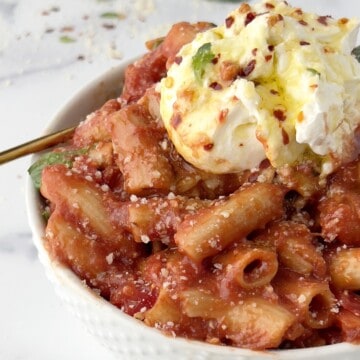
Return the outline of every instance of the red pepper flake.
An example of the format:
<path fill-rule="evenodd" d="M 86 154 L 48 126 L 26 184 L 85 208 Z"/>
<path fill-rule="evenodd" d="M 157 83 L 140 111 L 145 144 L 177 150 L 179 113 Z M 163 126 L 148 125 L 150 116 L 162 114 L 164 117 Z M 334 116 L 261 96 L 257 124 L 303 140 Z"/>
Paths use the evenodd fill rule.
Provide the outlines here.
<path fill-rule="evenodd" d="M 217 55 L 219 56 L 214 57 L 211 61 L 212 64 L 215 65 L 218 63 L 220 56 L 220 54 Z"/>
<path fill-rule="evenodd" d="M 319 16 L 317 20 L 319 23 L 325 26 L 328 26 L 328 22 L 327 21 L 329 17 L 330 19 L 330 16 Z"/>
<path fill-rule="evenodd" d="M 222 90 L 222 85 L 217 82 L 213 82 L 208 86 L 211 88 L 215 90 Z"/>
<path fill-rule="evenodd" d="M 273 4 L 269 3 L 265 3 L 265 7 L 268 9 L 274 9 L 275 7 Z"/>
<path fill-rule="evenodd" d="M 174 58 L 174 62 L 179 65 L 179 63 L 180 65 L 183 59 L 182 56 L 177 56 Z"/>
<path fill-rule="evenodd" d="M 281 14 L 277 14 L 275 15 L 271 15 L 268 19 L 267 21 L 269 26 L 272 27 L 274 26 L 279 22 L 284 20 L 283 16 Z"/>
<path fill-rule="evenodd" d="M 265 159 L 261 161 L 259 165 L 259 170 L 264 170 L 270 167 L 271 165 L 270 161 L 268 160 L 270 159 Z"/>
<path fill-rule="evenodd" d="M 253 58 L 240 72 L 240 77 L 246 77 L 252 73 L 255 68 L 256 64 L 256 60 L 254 59 Z"/>
<path fill-rule="evenodd" d="M 214 146 L 214 144 L 212 143 L 210 143 L 203 146 L 203 147 L 205 151 L 210 151 Z"/>
<path fill-rule="evenodd" d="M 299 23 L 300 24 L 304 26 L 307 26 L 309 24 L 304 20 L 300 20 L 298 21 Z"/>
<path fill-rule="evenodd" d="M 220 112 L 219 117 L 219 121 L 220 123 L 224 123 L 225 122 L 229 112 L 229 109 L 222 109 Z"/>
<path fill-rule="evenodd" d="M 229 16 L 229 17 L 225 19 L 225 22 L 226 28 L 230 28 L 233 24 L 235 20 L 233 16 Z"/>
<path fill-rule="evenodd" d="M 299 15 L 303 15 L 303 11 L 299 8 L 298 7 L 295 11 L 296 14 Z"/>
<path fill-rule="evenodd" d="M 272 55 L 270 54 L 271 55 L 266 55 L 265 58 L 266 62 L 268 62 L 272 59 Z"/>
<path fill-rule="evenodd" d="M 255 47 L 252 51 L 252 55 L 255 56 L 256 56 L 258 49 L 256 48 Z"/>
<path fill-rule="evenodd" d="M 172 117 L 170 122 L 171 122 L 172 127 L 175 129 L 177 129 L 177 127 L 181 124 L 182 120 L 181 115 L 177 113 L 175 113 Z"/>
<path fill-rule="evenodd" d="M 279 92 L 273 89 L 271 89 L 270 92 L 272 95 L 279 95 Z"/>
<path fill-rule="evenodd" d="M 256 14 L 252 12 L 249 12 L 246 16 L 244 25 L 246 26 L 250 23 L 256 18 Z"/>
<path fill-rule="evenodd" d="M 287 132 L 282 128 L 282 132 L 283 144 L 285 145 L 289 144 L 289 136 Z"/>
<path fill-rule="evenodd" d="M 273 112 L 273 114 L 277 120 L 281 121 L 282 122 L 286 120 L 286 115 L 284 111 L 280 109 L 275 109 Z"/>
<path fill-rule="evenodd" d="M 274 45 L 269 45 L 268 48 L 269 51 L 272 52 L 274 51 Z"/>
<path fill-rule="evenodd" d="M 300 45 L 302 46 L 306 46 L 311 44 L 310 43 L 306 41 L 300 41 Z"/>

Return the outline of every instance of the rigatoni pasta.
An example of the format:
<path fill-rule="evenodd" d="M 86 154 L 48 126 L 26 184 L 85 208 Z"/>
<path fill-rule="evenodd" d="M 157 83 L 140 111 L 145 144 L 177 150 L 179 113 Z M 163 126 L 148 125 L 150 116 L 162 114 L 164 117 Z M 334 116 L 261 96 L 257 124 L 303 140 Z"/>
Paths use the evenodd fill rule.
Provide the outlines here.
<path fill-rule="evenodd" d="M 292 166 L 272 167 L 269 161 L 264 160 L 255 168 L 236 173 L 219 174 L 201 170 L 187 162 L 177 151 L 163 124 L 159 109 L 160 96 L 155 86 L 166 74 L 169 64 L 183 61 L 176 56 L 181 46 L 212 25 L 208 23 L 182 23 L 174 26 L 160 44 L 127 68 L 123 92 L 92 114 L 76 129 L 73 139 L 53 150 L 47 163 L 41 162 L 41 185 L 46 221 L 45 243 L 51 256 L 71 268 L 88 286 L 130 316 L 171 336 L 180 336 L 216 344 L 259 349 L 310 347 L 344 341 L 360 342 L 360 186 L 359 157 L 343 165 L 326 179 L 308 162 Z M 245 74 L 228 63 L 221 66 L 224 82 Z M 204 137 L 202 147 L 210 152 L 213 145 Z M 215 54 L 209 62 L 213 65 L 222 60 Z M 175 128 L 181 120 L 175 116 L 172 121 Z M 217 92 L 219 84 L 211 84 L 210 88 Z M 191 98 L 197 94 L 190 91 L 184 95 Z M 225 108 L 219 121 L 223 121 L 227 114 Z M 283 122 L 284 114 L 277 114 Z"/>
<path fill-rule="evenodd" d="M 268 285 L 275 276 L 278 270 L 277 252 L 271 249 L 254 246 L 250 243 L 247 243 L 238 245 L 233 248 L 214 258 L 214 262 L 219 265 L 224 269 L 225 275 L 228 279 L 237 282 L 240 287 L 244 289 L 251 289 Z"/>
<path fill-rule="evenodd" d="M 189 256 L 196 261 L 200 261 L 207 257 L 214 255 L 218 253 L 230 244 L 236 240 L 244 237 L 253 231 L 263 227 L 270 221 L 281 217 L 283 210 L 282 202 L 285 192 L 281 187 L 270 184 L 257 183 L 248 186 L 233 194 L 227 199 L 219 202 L 208 208 L 190 217 L 180 225 L 176 234 L 175 238 L 180 250 L 185 252 Z"/>

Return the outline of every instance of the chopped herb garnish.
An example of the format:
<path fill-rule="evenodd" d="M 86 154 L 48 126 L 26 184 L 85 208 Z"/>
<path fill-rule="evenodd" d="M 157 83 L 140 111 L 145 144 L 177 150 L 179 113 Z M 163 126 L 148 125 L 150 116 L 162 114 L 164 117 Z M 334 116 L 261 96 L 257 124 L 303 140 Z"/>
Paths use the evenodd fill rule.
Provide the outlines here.
<path fill-rule="evenodd" d="M 196 53 L 192 58 L 192 66 L 194 71 L 195 77 L 199 83 L 200 83 L 205 72 L 205 68 L 207 64 L 211 63 L 214 58 L 215 58 L 215 54 L 211 52 L 211 43 L 205 43 L 198 49 Z"/>
<path fill-rule="evenodd" d="M 307 68 L 307 72 L 308 71 L 314 75 L 316 75 L 320 76 L 321 75 L 320 72 L 319 72 L 315 69 L 311 68 Z"/>
<path fill-rule="evenodd" d="M 73 38 L 65 35 L 66 36 L 62 36 L 59 38 L 60 42 L 65 43 L 71 43 L 76 42 L 76 39 Z"/>
<path fill-rule="evenodd" d="M 115 12 L 105 12 L 100 15 L 101 18 L 112 19 L 125 19 L 126 16 L 123 14 Z"/>
<path fill-rule="evenodd" d="M 28 170 L 28 172 L 33 182 L 34 186 L 38 189 L 40 189 L 41 183 L 41 177 L 42 171 L 46 166 L 58 164 L 64 164 L 71 169 L 74 157 L 85 154 L 88 150 L 86 147 L 86 149 L 82 149 L 70 151 L 58 152 L 50 152 L 45 154 L 38 160 L 33 164 L 32 164 Z"/>
<path fill-rule="evenodd" d="M 356 59 L 359 63 L 360 61 L 360 46 L 358 46 L 354 48 L 351 53 Z"/>

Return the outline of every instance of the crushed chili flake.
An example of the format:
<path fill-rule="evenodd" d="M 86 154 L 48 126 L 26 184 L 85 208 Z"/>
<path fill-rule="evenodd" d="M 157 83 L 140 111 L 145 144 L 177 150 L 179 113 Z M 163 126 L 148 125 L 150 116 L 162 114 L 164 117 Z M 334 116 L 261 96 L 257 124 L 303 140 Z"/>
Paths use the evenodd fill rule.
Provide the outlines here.
<path fill-rule="evenodd" d="M 217 82 L 213 82 L 208 86 L 211 88 L 215 90 L 220 90 L 222 89 L 222 85 Z"/>
<path fill-rule="evenodd" d="M 328 24 L 328 22 L 327 22 L 330 17 L 331 16 L 319 16 L 317 20 L 320 24 L 327 26 Z"/>
<path fill-rule="evenodd" d="M 266 55 L 265 58 L 266 62 L 268 62 L 272 59 L 272 55 Z"/>
<path fill-rule="evenodd" d="M 229 17 L 225 19 L 225 24 L 227 28 L 229 28 L 233 25 L 234 21 L 234 17 L 233 16 L 229 16 Z"/>
<path fill-rule="evenodd" d="M 211 60 L 211 62 L 214 66 L 215 65 L 218 63 L 220 56 L 220 54 L 219 54 Z"/>
<path fill-rule="evenodd" d="M 270 159 L 265 159 L 261 161 L 259 165 L 259 169 L 262 170 L 264 170 L 270 167 L 271 165 L 270 161 L 268 160 Z"/>
<path fill-rule="evenodd" d="M 182 121 L 181 115 L 177 113 L 176 113 L 172 116 L 171 120 L 171 124 L 174 129 L 175 129 L 179 126 Z"/>
<path fill-rule="evenodd" d="M 212 143 L 210 143 L 203 146 L 203 147 L 205 151 L 210 151 L 214 146 L 214 144 Z"/>
<path fill-rule="evenodd" d="M 265 7 L 268 9 L 274 9 L 275 7 L 273 4 L 269 3 L 265 3 Z"/>
<path fill-rule="evenodd" d="M 271 27 L 275 25 L 279 22 L 283 20 L 284 19 L 282 15 L 280 14 L 275 14 L 277 15 L 273 15 L 269 17 L 267 21 L 269 26 Z"/>
<path fill-rule="evenodd" d="M 277 120 L 281 121 L 282 122 L 286 120 L 286 115 L 284 111 L 280 109 L 275 109 L 273 112 L 273 114 Z"/>
<path fill-rule="evenodd" d="M 299 23 L 300 24 L 304 26 L 307 26 L 309 24 L 304 20 L 300 20 L 298 21 Z"/>
<path fill-rule="evenodd" d="M 240 77 L 246 77 L 251 74 L 254 70 L 256 65 L 256 61 L 257 60 L 253 59 L 240 71 Z"/>
<path fill-rule="evenodd" d="M 183 59 L 182 56 L 177 56 L 174 58 L 174 62 L 179 65 L 179 63 L 180 65 Z"/>
<path fill-rule="evenodd" d="M 249 12 L 246 16 L 244 25 L 246 26 L 250 23 L 256 18 L 256 14 L 252 12 Z"/>
<path fill-rule="evenodd" d="M 279 92 L 273 89 L 272 90 L 271 88 L 270 93 L 274 95 L 278 95 L 279 93 Z"/>
<path fill-rule="evenodd" d="M 283 144 L 285 145 L 289 144 L 289 136 L 287 132 L 282 128 L 282 132 Z"/>
<path fill-rule="evenodd" d="M 219 121 L 220 123 L 224 123 L 226 119 L 229 112 L 229 109 L 222 109 L 219 114 Z"/>
<path fill-rule="evenodd" d="M 252 51 L 252 55 L 255 56 L 256 56 L 258 49 L 259 48 L 254 48 Z"/>
<path fill-rule="evenodd" d="M 306 41 L 300 41 L 300 45 L 302 46 L 306 46 L 311 44 L 310 43 Z"/>
<path fill-rule="evenodd" d="M 274 51 L 274 45 L 270 45 L 269 44 L 268 49 L 270 52 Z"/>

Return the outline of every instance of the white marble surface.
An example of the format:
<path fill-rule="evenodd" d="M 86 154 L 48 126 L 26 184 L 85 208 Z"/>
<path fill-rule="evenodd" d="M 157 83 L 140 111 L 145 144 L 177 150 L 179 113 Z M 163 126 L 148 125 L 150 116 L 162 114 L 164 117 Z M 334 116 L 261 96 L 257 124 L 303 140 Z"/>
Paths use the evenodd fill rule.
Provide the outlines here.
<path fill-rule="evenodd" d="M 38 136 L 55 113 L 79 89 L 92 79 L 110 67 L 140 54 L 145 50 L 144 41 L 162 35 L 173 22 L 183 20 L 206 20 L 218 23 L 223 20 L 228 12 L 236 6 L 236 2 L 198 0 L 0 0 L 0 151 Z M 113 356 L 85 331 L 79 322 L 71 316 L 59 302 L 45 276 L 32 243 L 25 207 L 24 191 L 29 158 L 24 158 L 0 166 L 0 345 L 0 360 L 92 359 L 113 360 Z M 360 3 L 354 0 L 294 0 L 290 3 L 325 14 L 332 14 L 336 16 L 360 16 Z M 121 14 L 119 19 L 107 19 L 100 16 L 106 12 L 115 12 Z M 66 36 L 74 42 L 65 43 L 60 41 L 61 36 Z"/>

